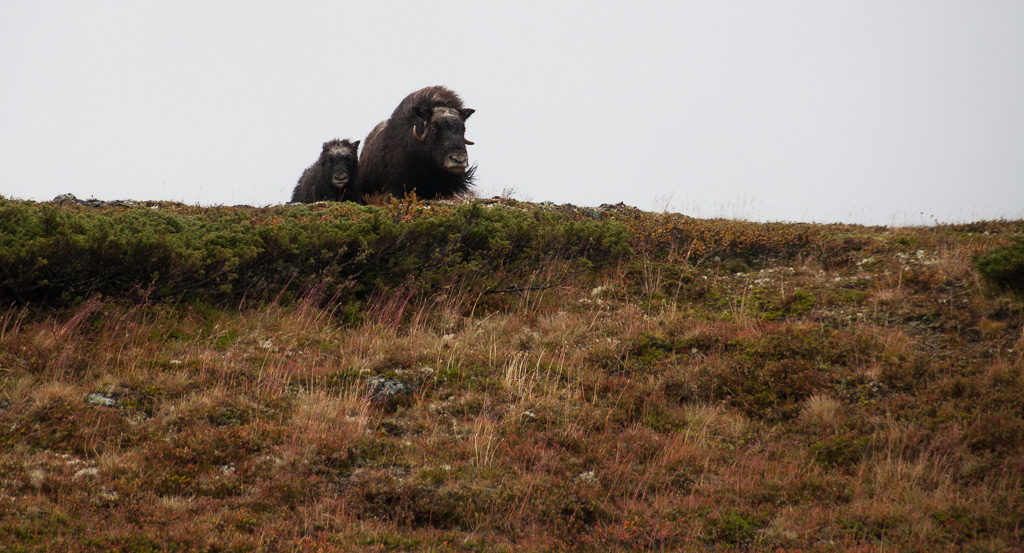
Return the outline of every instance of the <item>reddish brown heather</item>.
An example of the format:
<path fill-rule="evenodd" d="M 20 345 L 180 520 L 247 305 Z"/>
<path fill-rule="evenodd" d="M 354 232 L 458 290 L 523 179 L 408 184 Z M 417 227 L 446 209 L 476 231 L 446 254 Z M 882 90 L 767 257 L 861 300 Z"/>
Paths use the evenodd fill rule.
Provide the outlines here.
<path fill-rule="evenodd" d="M 584 272 L 574 260 L 551 259 L 529 274 L 510 267 L 493 276 L 509 291 L 494 294 L 457 281 L 421 296 L 404 289 L 378 292 L 355 311 L 332 303 L 317 286 L 295 299 L 215 306 L 204 302 L 130 302 L 96 297 L 69 309 L 0 308 L 0 549 L 16 551 L 803 551 L 1018 551 L 1024 543 L 1024 308 L 1019 297 L 989 289 L 979 279 L 971 257 L 1022 233 L 1020 222 L 990 223 L 983 227 L 884 228 L 763 225 L 629 213 L 637 257 Z M 372 378 L 399 380 L 417 386 L 402 402 L 382 403 L 366 396 Z M 390 203 L 380 209 L 402 218 L 431 217 L 449 206 Z M 664 238 L 667 249 L 695 244 L 689 258 L 654 247 Z M 650 238 L 656 228 L 670 228 L 670 236 Z M 114 403 L 89 402 L 94 393 Z"/>

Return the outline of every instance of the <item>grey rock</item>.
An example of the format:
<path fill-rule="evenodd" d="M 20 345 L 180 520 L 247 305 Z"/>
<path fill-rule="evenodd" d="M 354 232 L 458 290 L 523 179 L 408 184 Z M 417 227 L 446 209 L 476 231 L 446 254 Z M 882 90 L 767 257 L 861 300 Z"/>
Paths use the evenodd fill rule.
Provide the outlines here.
<path fill-rule="evenodd" d="M 416 391 L 416 386 L 410 383 L 378 376 L 374 376 L 369 379 L 367 383 L 368 389 L 368 396 L 373 400 L 386 403 L 400 396 L 410 395 Z"/>
<path fill-rule="evenodd" d="M 70 204 L 93 207 L 136 207 L 144 205 L 144 203 L 132 200 L 121 200 L 105 201 L 96 199 L 82 200 L 71 194 L 64 194 L 56 196 L 52 201 L 60 205 Z"/>
<path fill-rule="evenodd" d="M 69 203 L 78 204 L 81 202 L 77 197 L 72 194 L 62 194 L 55 197 L 52 201 L 58 204 L 65 204 Z"/>

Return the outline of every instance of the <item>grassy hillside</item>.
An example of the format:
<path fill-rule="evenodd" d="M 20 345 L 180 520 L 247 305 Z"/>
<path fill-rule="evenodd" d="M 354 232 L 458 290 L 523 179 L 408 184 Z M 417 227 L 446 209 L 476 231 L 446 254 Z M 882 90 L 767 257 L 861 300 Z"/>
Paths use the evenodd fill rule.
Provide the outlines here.
<path fill-rule="evenodd" d="M 330 204 L 260 208 L 202 208 L 162 202 L 109 208 L 0 200 L 0 551 L 1015 551 L 1024 545 L 1024 282 L 1024 220 L 907 228 L 735 222 L 646 213 L 622 206 L 591 208 L 526 204 L 505 200 L 440 203 L 398 202 L 376 207 Z"/>

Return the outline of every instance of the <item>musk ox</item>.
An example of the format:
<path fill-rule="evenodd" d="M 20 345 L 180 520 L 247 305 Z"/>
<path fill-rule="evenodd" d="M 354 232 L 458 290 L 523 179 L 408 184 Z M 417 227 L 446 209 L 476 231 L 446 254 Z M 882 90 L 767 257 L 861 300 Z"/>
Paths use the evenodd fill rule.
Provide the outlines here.
<path fill-rule="evenodd" d="M 355 200 L 356 194 L 353 189 L 357 180 L 357 166 L 358 162 L 357 151 L 360 141 L 353 141 L 335 139 L 324 143 L 319 159 L 304 171 L 293 191 L 292 202 L 309 203 L 328 200 L 332 201 Z"/>
<path fill-rule="evenodd" d="M 400 197 L 413 192 L 421 199 L 447 198 L 464 193 L 472 186 L 476 167 L 469 164 L 466 146 L 474 143 L 465 139 L 465 122 L 475 110 L 464 107 L 461 99 L 456 93 L 442 86 L 433 86 L 411 93 L 396 108 L 389 119 L 378 124 L 366 138 L 359 161 L 360 177 L 357 188 L 359 199 L 382 193 Z"/>

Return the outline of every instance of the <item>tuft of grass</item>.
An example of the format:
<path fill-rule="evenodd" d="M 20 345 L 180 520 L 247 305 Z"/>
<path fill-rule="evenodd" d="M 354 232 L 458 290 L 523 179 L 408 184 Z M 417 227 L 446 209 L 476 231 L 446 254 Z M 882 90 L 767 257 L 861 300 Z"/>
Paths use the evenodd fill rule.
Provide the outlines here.
<path fill-rule="evenodd" d="M 840 422 L 843 409 L 843 404 L 836 399 L 822 394 L 816 394 L 806 399 L 799 415 L 801 422 L 810 426 L 828 428 L 836 425 Z"/>

